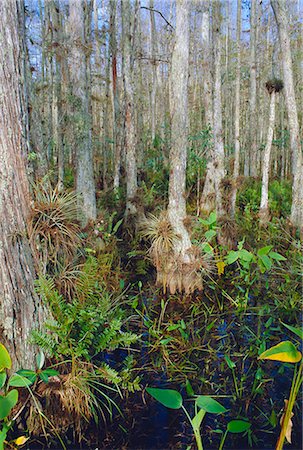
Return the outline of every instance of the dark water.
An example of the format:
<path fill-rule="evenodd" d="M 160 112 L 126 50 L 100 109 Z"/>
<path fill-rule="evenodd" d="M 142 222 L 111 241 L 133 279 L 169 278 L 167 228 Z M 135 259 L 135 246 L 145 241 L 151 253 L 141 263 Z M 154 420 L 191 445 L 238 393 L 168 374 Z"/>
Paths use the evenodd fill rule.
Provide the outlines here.
<path fill-rule="evenodd" d="M 246 434 L 228 435 L 223 449 L 245 450 L 250 448 L 261 450 L 274 450 L 280 429 L 279 422 L 285 400 L 289 395 L 293 371 L 292 365 L 282 365 L 281 363 L 268 361 L 260 364 L 256 362 L 256 357 L 244 359 L 240 369 L 237 361 L 236 373 L 237 378 L 246 377 L 241 398 L 235 399 L 231 372 L 224 362 L 225 348 L 231 349 L 231 354 L 241 353 L 251 345 L 259 346 L 265 340 L 267 348 L 281 340 L 292 339 L 286 333 L 281 335 L 281 329 L 270 328 L 268 320 L 270 316 L 244 315 L 240 319 L 231 314 L 223 318 L 219 318 L 209 337 L 216 349 L 215 356 L 209 363 L 210 383 L 205 387 L 198 378 L 190 380 L 196 394 L 219 395 L 223 394 L 229 396 L 216 399 L 228 409 L 227 413 L 220 415 L 207 414 L 202 424 L 201 429 L 204 450 L 218 449 L 221 435 L 213 431 L 218 429 L 225 431 L 228 421 L 235 419 L 242 419 L 251 421 L 250 439 Z M 122 408 L 125 416 L 116 419 L 124 427 L 124 431 L 114 424 L 98 431 L 98 448 L 145 450 L 186 449 L 191 446 L 194 450 L 195 445 L 191 427 L 182 411 L 167 409 L 143 392 L 130 396 Z M 155 387 L 175 389 L 181 392 L 190 415 L 194 416 L 194 405 L 187 395 L 184 385 L 174 382 L 164 369 L 159 371 L 142 371 L 142 385 Z M 285 448 L 291 450 L 302 450 L 302 411 L 300 407 L 301 402 L 299 399 L 294 410 L 292 440 L 292 444 L 285 444 Z M 141 349 L 142 367 L 153 366 L 148 346 L 148 332 L 145 330 L 143 337 L 147 343 Z M 262 390 L 253 396 L 251 391 L 259 366 L 263 371 L 262 379 L 269 380 L 262 384 Z M 268 419 L 273 409 L 277 418 L 275 428 Z M 224 390 L 212 392 L 209 386 L 224 386 Z M 112 355 L 112 364 L 116 356 Z M 200 363 L 203 367 L 203 358 Z"/>

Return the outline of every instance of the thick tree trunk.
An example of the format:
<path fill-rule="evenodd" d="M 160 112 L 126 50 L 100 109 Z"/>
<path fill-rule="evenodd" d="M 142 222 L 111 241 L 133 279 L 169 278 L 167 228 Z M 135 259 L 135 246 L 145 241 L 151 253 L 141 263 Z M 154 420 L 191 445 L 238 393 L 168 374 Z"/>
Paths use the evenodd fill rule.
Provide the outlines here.
<path fill-rule="evenodd" d="M 303 231 L 303 161 L 299 130 L 299 125 L 294 85 L 291 52 L 290 41 L 288 29 L 288 24 L 289 20 L 286 13 L 285 4 L 284 0 L 271 0 L 271 5 L 273 9 L 278 28 L 281 51 L 284 80 L 284 84 L 285 98 L 288 116 L 288 121 L 290 136 L 290 145 L 292 154 L 293 168 L 292 206 L 290 219 L 293 225 Z"/>
<path fill-rule="evenodd" d="M 261 224 L 266 224 L 269 220 L 268 195 L 269 174 L 270 170 L 270 160 L 272 143 L 274 130 L 275 118 L 275 99 L 276 95 L 274 91 L 270 95 L 270 108 L 268 130 L 266 146 L 264 151 L 262 169 L 262 182 L 261 199 L 259 215 Z"/>
<path fill-rule="evenodd" d="M 0 107 L 1 111 L 0 118 L 0 234 L 0 341 L 9 349 L 13 362 L 14 369 L 22 367 L 31 367 L 34 360 L 34 352 L 28 341 L 31 330 L 41 324 L 43 319 L 43 311 L 34 289 L 34 272 L 32 255 L 27 235 L 27 222 L 30 202 L 28 181 L 26 174 L 26 153 L 22 147 L 22 134 L 20 86 L 20 50 L 17 25 L 18 21 L 16 2 L 0 2 Z"/>
<path fill-rule="evenodd" d="M 74 144 L 76 146 L 77 164 L 77 191 L 80 197 L 79 205 L 83 212 L 85 225 L 89 220 L 96 220 L 96 208 L 95 187 L 93 167 L 93 157 L 91 127 L 91 114 L 89 90 L 90 89 L 88 72 L 89 59 L 89 55 L 85 53 L 85 48 L 87 48 L 87 44 L 85 35 L 84 4 L 81 0 L 70 0 L 69 9 L 69 23 L 71 43 L 71 52 L 70 71 L 73 94 L 76 126 L 76 138 Z"/>
<path fill-rule="evenodd" d="M 188 137 L 188 85 L 189 63 L 189 0 L 176 0 L 176 28 L 175 43 L 172 58 L 170 104 L 171 120 L 171 139 L 170 164 L 168 218 L 175 236 L 171 257 L 164 263 L 165 279 L 170 291 L 174 294 L 175 290 L 190 292 L 197 288 L 201 288 L 201 278 L 195 271 L 195 264 L 191 252 L 192 246 L 189 234 L 184 223 L 186 216 L 186 199 L 185 195 L 186 169 Z"/>

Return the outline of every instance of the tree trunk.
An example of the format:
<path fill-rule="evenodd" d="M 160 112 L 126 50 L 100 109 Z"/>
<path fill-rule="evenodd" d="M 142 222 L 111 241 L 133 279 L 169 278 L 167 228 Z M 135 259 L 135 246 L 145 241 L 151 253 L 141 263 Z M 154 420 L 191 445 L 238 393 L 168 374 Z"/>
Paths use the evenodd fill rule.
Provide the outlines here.
<path fill-rule="evenodd" d="M 270 95 L 270 106 L 269 121 L 267 139 L 266 146 L 264 152 L 263 158 L 262 173 L 262 182 L 261 199 L 259 215 L 260 219 L 260 223 L 264 225 L 269 221 L 268 194 L 269 175 L 270 169 L 270 160 L 272 143 L 274 130 L 275 120 L 275 99 L 276 95 L 274 91 Z"/>
<path fill-rule="evenodd" d="M 246 167 L 246 170 L 249 169 L 249 173 L 245 173 L 246 177 L 249 174 L 254 177 L 257 176 L 257 132 L 255 124 L 257 124 L 256 110 L 257 94 L 257 67 L 256 56 L 257 14 L 256 10 L 257 4 L 257 0 L 251 0 L 250 23 L 250 97 L 249 101 L 250 111 L 250 128 L 249 151 L 249 158 L 250 168 Z"/>
<path fill-rule="evenodd" d="M 0 2 L 0 106 L 1 110 L 0 121 L 0 213 L 1 220 L 0 227 L 0 340 L 8 349 L 12 357 L 14 370 L 23 367 L 32 367 L 34 359 L 34 352 L 28 341 L 32 329 L 40 325 L 43 319 L 43 311 L 34 289 L 34 271 L 32 255 L 27 235 L 27 224 L 30 202 L 28 180 L 26 174 L 26 153 L 22 147 L 22 134 L 21 107 L 23 100 L 20 96 L 20 45 L 18 35 L 18 19 L 17 2 Z M 22 2 L 18 2 L 19 7 L 23 7 Z"/>
<path fill-rule="evenodd" d="M 222 116 L 221 87 L 221 48 L 220 25 L 219 21 L 220 9 L 219 3 L 216 3 L 214 30 L 214 98 L 213 109 L 214 113 L 213 124 L 214 122 L 213 131 L 214 141 L 213 156 L 214 154 L 213 160 L 215 177 L 214 177 L 216 201 L 216 207 L 217 219 L 218 219 L 226 214 L 222 192 L 222 181 L 225 176 L 224 159 L 224 146 L 223 139 Z"/>
<path fill-rule="evenodd" d="M 188 140 L 188 85 L 189 63 L 189 4 L 188 0 L 177 0 L 176 5 L 176 26 L 175 43 L 172 58 L 170 102 L 171 124 L 171 141 L 168 216 L 175 237 L 170 260 L 165 261 L 165 266 L 164 270 L 168 273 L 166 281 L 170 291 L 173 293 L 177 290 L 181 291 L 190 292 L 197 288 L 201 288 L 201 278 L 195 273 L 191 251 L 192 246 L 189 234 L 185 226 L 184 221 L 186 217 L 186 204 L 185 193 L 187 150 Z"/>
<path fill-rule="evenodd" d="M 110 40 L 111 56 L 112 78 L 112 85 L 113 107 L 113 136 L 114 174 L 114 189 L 119 188 L 120 182 L 121 156 L 121 117 L 119 95 L 119 88 L 117 76 L 117 51 L 116 28 L 116 0 L 110 0 Z"/>
<path fill-rule="evenodd" d="M 69 9 L 69 21 L 71 44 L 71 52 L 70 71 L 74 102 L 74 109 L 75 129 L 76 139 L 74 143 L 76 147 L 77 169 L 77 191 L 80 197 L 79 205 L 83 211 L 84 221 L 83 226 L 90 220 L 96 220 L 96 208 L 95 187 L 93 167 L 92 134 L 91 136 L 91 113 L 89 89 L 89 54 L 85 53 L 87 46 L 85 29 L 84 6 L 86 4 L 79 0 L 70 0 Z"/>
<path fill-rule="evenodd" d="M 135 123 L 134 100 L 133 73 L 133 56 L 134 34 L 134 28 L 132 19 L 134 15 L 132 13 L 130 0 L 122 0 L 121 3 L 122 14 L 123 52 L 123 63 L 122 67 L 124 87 L 125 113 L 125 141 L 124 139 L 126 162 L 126 205 L 125 216 L 126 218 L 137 213 L 136 201 L 137 187 L 137 172 L 136 149 L 136 134 Z"/>
<path fill-rule="evenodd" d="M 237 54 L 235 92 L 235 121 L 234 125 L 235 129 L 235 150 L 234 157 L 233 180 L 233 184 L 231 202 L 231 216 L 234 217 L 235 215 L 236 204 L 237 190 L 237 180 L 239 176 L 240 158 L 240 86 L 241 64 L 241 16 L 242 12 L 241 7 L 242 1 L 238 0 L 237 5 L 237 39 L 236 37 Z"/>
<path fill-rule="evenodd" d="M 290 136 L 290 143 L 293 165 L 293 176 L 292 199 L 292 203 L 290 220 L 293 225 L 303 231 L 303 161 L 299 130 L 299 125 L 294 85 L 291 52 L 290 41 L 288 29 L 288 18 L 286 12 L 284 0 L 271 0 L 271 5 L 273 9 L 278 28 L 280 44 L 282 56 L 282 61 L 284 81 L 285 98 L 288 116 L 288 121 Z"/>
<path fill-rule="evenodd" d="M 210 31 L 210 2 L 208 0 L 203 2 L 201 33 L 202 39 L 202 50 L 203 54 L 202 58 L 203 78 L 203 94 L 205 117 L 205 127 L 209 127 L 213 130 L 213 109 L 212 86 L 212 66 L 211 62 L 212 58 L 211 54 Z M 206 175 L 203 190 L 201 197 L 201 204 L 200 202 L 201 211 L 207 214 L 215 208 L 215 195 L 214 174 L 213 155 L 211 149 L 209 152 L 209 160 L 207 164 Z"/>
<path fill-rule="evenodd" d="M 151 107 L 151 125 L 152 141 L 154 141 L 156 132 L 156 109 L 157 89 L 158 83 L 157 68 L 158 64 L 156 58 L 157 58 L 158 48 L 156 29 L 154 10 L 154 0 L 150 0 L 149 4 L 150 12 L 150 39 L 151 55 L 152 75 L 152 79 L 150 95 Z"/>

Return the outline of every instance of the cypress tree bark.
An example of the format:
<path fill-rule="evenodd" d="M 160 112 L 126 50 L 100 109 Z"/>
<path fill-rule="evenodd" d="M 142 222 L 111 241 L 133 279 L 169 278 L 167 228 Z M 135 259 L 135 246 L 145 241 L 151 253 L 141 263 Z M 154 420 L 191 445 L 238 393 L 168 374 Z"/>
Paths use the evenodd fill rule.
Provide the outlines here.
<path fill-rule="evenodd" d="M 288 18 L 286 12 L 284 0 L 271 0 L 271 5 L 273 9 L 278 29 L 282 58 L 282 62 L 284 81 L 285 100 L 287 109 L 289 130 L 290 134 L 290 144 L 292 155 L 293 167 L 292 206 L 290 220 L 292 224 L 303 232 L 303 161 L 299 130 L 299 125 L 297 108 L 294 85 L 291 52 L 290 41 L 288 29 Z"/>
<path fill-rule="evenodd" d="M 29 186 L 26 171 L 26 155 L 22 133 L 22 104 L 20 80 L 20 44 L 18 34 L 18 16 L 17 5 L 22 8 L 22 2 L 11 2 L 0 2 L 0 107 L 1 111 L 0 118 L 0 257 L 0 341 L 9 349 L 13 362 L 14 368 L 32 366 L 34 359 L 34 352 L 28 341 L 32 329 L 36 327 L 43 322 L 44 313 L 34 289 L 34 270 L 32 254 L 27 235 L 27 222 L 30 210 Z"/>
<path fill-rule="evenodd" d="M 89 70 L 89 54 L 85 54 L 85 48 L 87 48 L 84 11 L 85 2 L 81 0 L 70 0 L 69 9 L 69 28 L 71 41 L 70 64 L 70 75 L 74 99 L 75 123 L 76 137 L 74 144 L 76 148 L 77 170 L 77 191 L 81 197 L 79 204 L 83 212 L 85 225 L 90 220 L 96 220 L 96 203 L 93 164 L 92 138 L 91 127 L 90 83 Z M 87 2 L 85 7 L 89 8 Z"/>

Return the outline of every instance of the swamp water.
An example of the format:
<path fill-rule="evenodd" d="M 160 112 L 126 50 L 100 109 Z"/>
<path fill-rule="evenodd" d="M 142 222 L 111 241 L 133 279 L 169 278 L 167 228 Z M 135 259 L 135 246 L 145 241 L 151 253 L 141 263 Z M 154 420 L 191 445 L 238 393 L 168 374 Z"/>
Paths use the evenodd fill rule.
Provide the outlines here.
<path fill-rule="evenodd" d="M 203 335 L 201 346 L 195 351 L 191 351 L 189 358 L 192 362 L 192 366 L 184 363 L 184 371 L 174 371 L 163 364 L 163 360 L 157 357 L 157 351 L 150 352 L 151 339 L 146 329 L 143 333 L 145 344 L 136 360 L 142 367 L 142 386 L 146 386 L 178 390 L 182 395 L 185 406 L 193 418 L 194 412 L 194 403 L 188 394 L 186 387 L 186 379 L 190 381 L 190 385 L 195 394 L 203 394 L 215 397 L 228 411 L 221 415 L 207 414 L 201 426 L 201 431 L 204 449 L 219 449 L 221 435 L 219 429 L 224 433 L 229 421 L 235 419 L 248 420 L 251 424 L 251 430 L 245 434 L 229 434 L 223 449 L 243 449 L 274 450 L 280 430 L 280 420 L 285 400 L 289 395 L 294 367 L 290 364 L 284 364 L 272 361 L 257 361 L 257 349 L 263 346 L 267 348 L 282 340 L 294 340 L 294 336 L 279 327 L 279 320 L 270 313 L 262 314 L 256 309 L 237 317 L 233 314 L 219 314 L 212 317 L 210 330 Z M 151 398 L 146 392 L 132 394 L 122 406 L 124 418 L 118 418 L 119 425 L 108 425 L 107 430 L 100 429 L 98 448 L 146 450 L 184 449 L 195 448 L 192 430 L 182 410 L 174 410 L 166 408 Z M 291 445 L 285 442 L 285 448 L 291 450 L 302 450 L 302 424 L 301 395 L 296 404 L 294 411 Z M 195 322 L 192 330 L 184 328 L 188 335 L 183 336 L 183 340 L 191 339 L 198 326 Z M 235 363 L 234 376 L 225 359 L 226 354 Z M 182 361 L 176 360 L 176 367 L 180 362 L 182 368 Z M 170 358 L 175 359 L 173 350 Z M 112 354 L 112 364 L 116 358 Z"/>

